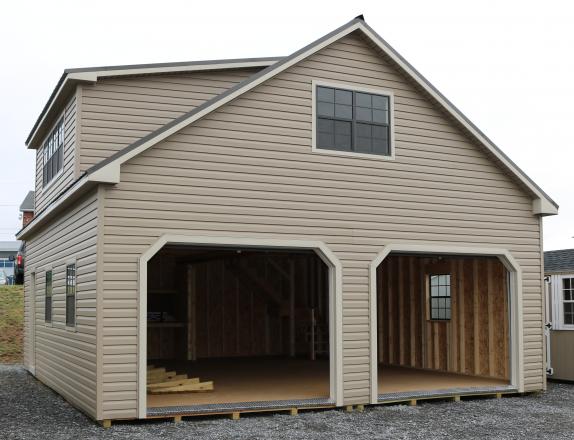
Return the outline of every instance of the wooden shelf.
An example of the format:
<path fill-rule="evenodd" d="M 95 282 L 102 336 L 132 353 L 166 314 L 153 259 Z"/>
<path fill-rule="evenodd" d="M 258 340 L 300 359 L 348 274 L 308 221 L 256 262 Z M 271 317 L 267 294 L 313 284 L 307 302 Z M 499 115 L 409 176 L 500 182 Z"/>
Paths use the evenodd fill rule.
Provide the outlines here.
<path fill-rule="evenodd" d="M 184 322 L 154 321 L 148 321 L 147 325 L 149 329 L 150 328 L 181 328 L 186 327 L 186 323 Z"/>

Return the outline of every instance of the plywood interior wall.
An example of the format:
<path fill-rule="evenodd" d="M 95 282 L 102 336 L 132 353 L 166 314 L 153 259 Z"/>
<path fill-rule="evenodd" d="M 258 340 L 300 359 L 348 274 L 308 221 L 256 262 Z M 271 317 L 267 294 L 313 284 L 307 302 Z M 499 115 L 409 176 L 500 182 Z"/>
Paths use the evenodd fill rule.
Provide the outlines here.
<path fill-rule="evenodd" d="M 207 358 L 258 356 L 281 356 L 314 357 L 328 355 L 328 297 L 327 268 L 315 254 L 238 253 L 234 251 L 200 256 L 165 252 L 152 259 L 148 268 L 148 312 L 165 312 L 171 321 L 155 322 L 148 320 L 148 359 L 187 359 L 191 360 Z"/>
<path fill-rule="evenodd" d="M 509 328 L 507 282 L 507 271 L 498 259 L 489 257 L 427 257 L 403 255 L 391 255 L 384 260 L 377 270 L 378 302 L 378 359 L 381 364 L 430 369 L 449 372 L 505 379 L 509 379 Z M 451 275 L 452 318 L 447 321 L 430 321 L 428 313 L 428 277 L 430 273 Z"/>

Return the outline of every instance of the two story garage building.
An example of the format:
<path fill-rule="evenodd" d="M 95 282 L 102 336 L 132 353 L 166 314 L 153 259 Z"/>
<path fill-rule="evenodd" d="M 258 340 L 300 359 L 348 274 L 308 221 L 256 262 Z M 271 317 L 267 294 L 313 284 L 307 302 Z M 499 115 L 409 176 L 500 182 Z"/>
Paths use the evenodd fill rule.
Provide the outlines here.
<path fill-rule="evenodd" d="M 351 406 L 436 396 L 544 390 L 542 216 L 557 214 L 557 204 L 359 17 L 287 57 L 76 69 L 66 70 L 26 142 L 37 151 L 35 217 L 17 236 L 27 242 L 25 337 L 25 364 L 33 375 L 97 421 L 291 408 Z M 156 378 L 172 383 L 167 392 Z"/>

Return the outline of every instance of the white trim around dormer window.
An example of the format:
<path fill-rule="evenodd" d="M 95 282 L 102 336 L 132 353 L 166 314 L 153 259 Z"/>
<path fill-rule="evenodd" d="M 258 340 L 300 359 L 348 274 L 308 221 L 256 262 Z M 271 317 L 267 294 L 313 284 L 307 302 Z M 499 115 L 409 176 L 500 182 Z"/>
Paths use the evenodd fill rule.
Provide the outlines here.
<path fill-rule="evenodd" d="M 354 84 L 334 82 L 318 80 L 312 80 L 312 153 L 333 155 L 367 159 L 372 160 L 395 160 L 395 138 L 394 95 L 392 91 L 368 87 L 359 86 Z M 326 87 L 346 90 L 384 96 L 388 97 L 389 101 L 389 153 L 391 154 L 386 155 L 370 153 L 362 153 L 350 151 L 343 151 L 320 148 L 317 147 L 317 87 Z"/>

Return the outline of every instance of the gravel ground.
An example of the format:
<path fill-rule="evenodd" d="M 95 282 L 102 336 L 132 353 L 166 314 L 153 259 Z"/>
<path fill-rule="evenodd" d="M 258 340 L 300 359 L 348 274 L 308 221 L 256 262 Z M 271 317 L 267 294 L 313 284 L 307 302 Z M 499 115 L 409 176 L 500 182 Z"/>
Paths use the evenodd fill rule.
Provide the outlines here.
<path fill-rule="evenodd" d="M 153 439 L 162 438 L 185 439 L 199 438 L 210 439 L 342 439 L 366 438 L 389 439 L 437 439 L 446 438 L 479 439 L 489 438 L 504 439 L 574 439 L 574 385 L 550 383 L 546 393 L 512 398 L 467 400 L 460 403 L 446 402 L 420 403 L 416 408 L 403 405 L 369 407 L 362 413 L 348 413 L 338 410 L 303 412 L 294 417 L 286 414 L 248 415 L 237 421 L 219 417 L 189 418 L 178 424 L 168 421 L 116 423 L 106 431 L 72 407 L 52 391 L 38 382 L 21 367 L 0 365 L 0 439 Z"/>

